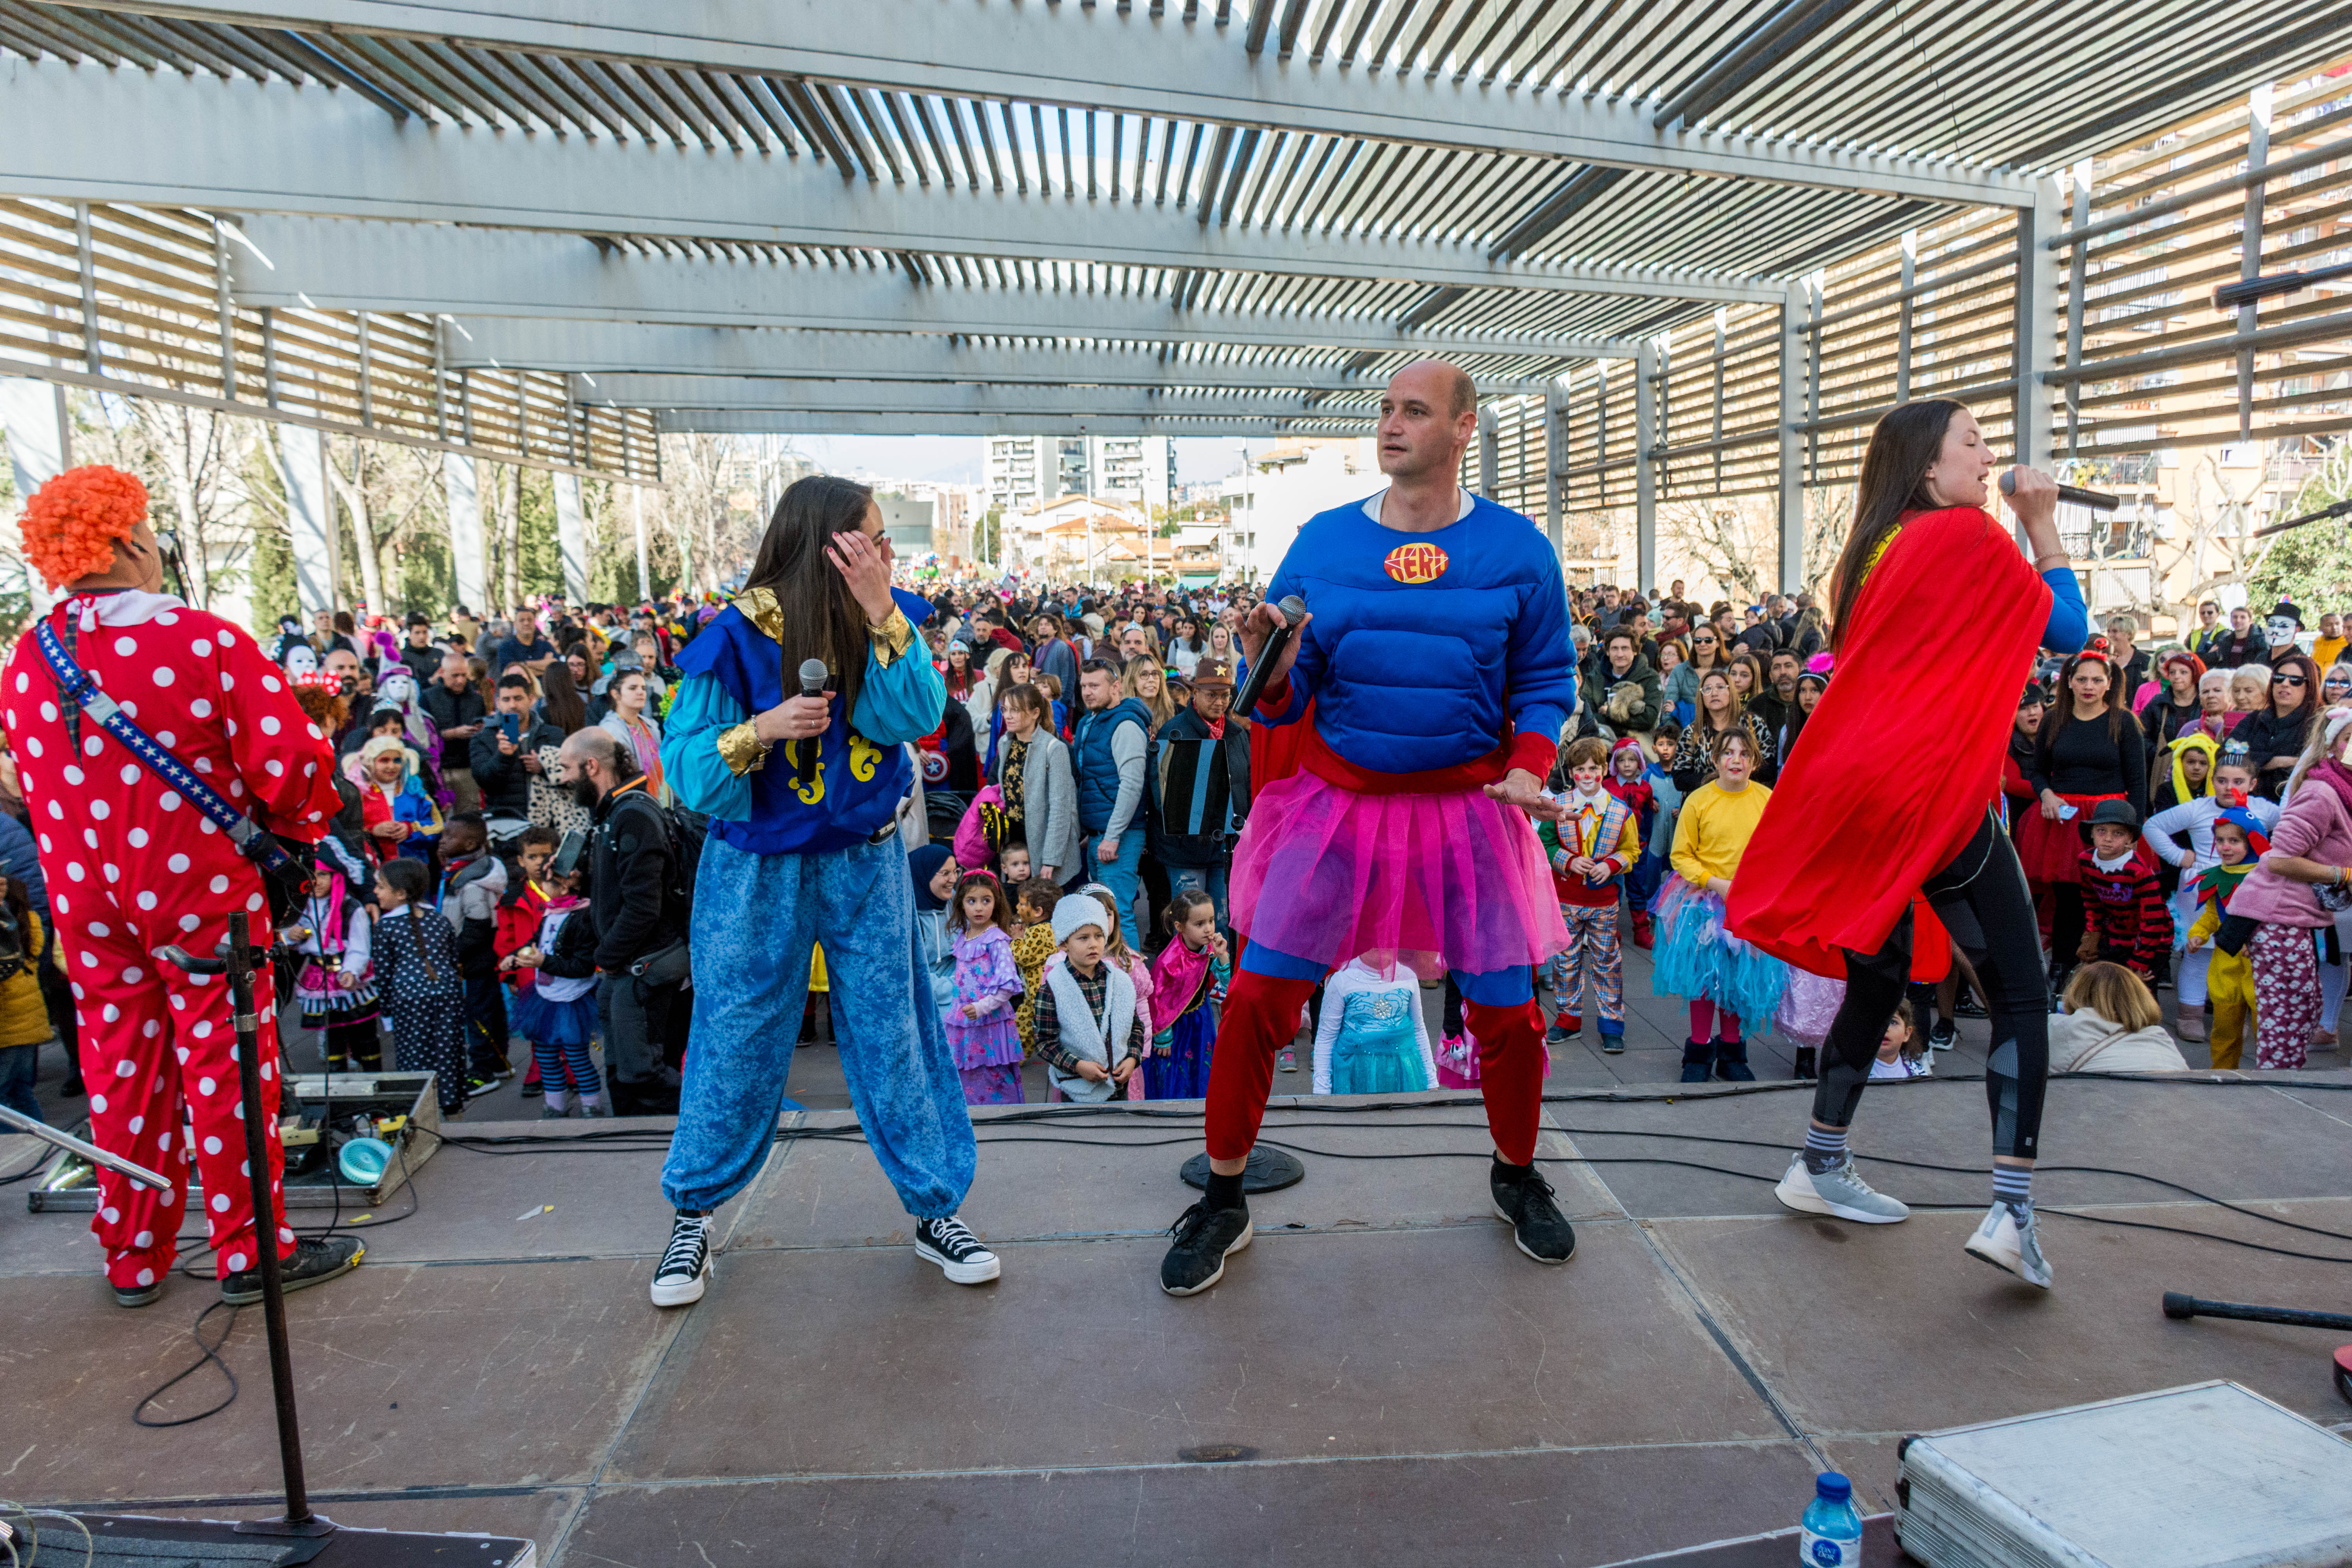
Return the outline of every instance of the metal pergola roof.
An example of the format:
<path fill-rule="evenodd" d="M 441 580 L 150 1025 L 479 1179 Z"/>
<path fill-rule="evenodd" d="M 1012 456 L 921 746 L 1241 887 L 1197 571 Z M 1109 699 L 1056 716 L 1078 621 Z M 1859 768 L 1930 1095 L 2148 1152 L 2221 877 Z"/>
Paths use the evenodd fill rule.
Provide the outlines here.
<path fill-rule="evenodd" d="M 545 299 L 487 297 L 462 232 L 428 230 L 384 273 L 362 229 L 311 235 L 298 265 L 252 228 L 276 275 L 239 252 L 239 294 L 449 312 L 626 316 L 579 280 L 647 265 L 702 293 L 711 274 L 750 271 L 772 308 L 875 272 L 926 305 L 903 329 L 1040 336 L 1065 310 L 1129 306 L 1120 331 L 1069 332 L 1142 343 L 1214 341 L 1220 323 L 1150 338 L 1151 322 L 1189 315 L 1295 319 L 1299 348 L 1328 321 L 1427 340 L 1349 349 L 1370 374 L 1425 348 L 1461 354 L 1483 335 L 1561 339 L 1559 353 L 1479 364 L 1480 373 L 1518 376 L 1610 339 L 1639 339 L 1725 302 L 1778 300 L 1784 280 L 1960 205 L 2029 205 L 2036 174 L 2242 90 L 2286 54 L 2313 58 L 2352 42 L 2352 8 L 2344 5 L 2011 0 L 1929 17 L 1894 1 L 1225 0 L 1222 4 L 983 4 L 979 0 L 801 0 L 744 7 L 709 0 L 503 0 L 460 7 L 383 0 L 0 1 L 0 47 L 23 57 L 0 97 L 0 181 L 17 193 L 504 228 L 524 271 L 551 277 Z M 593 332 L 565 360 L 614 364 Z M 1027 321 L 981 320 L 1020 294 Z M 835 324 L 828 300 L 790 324 Z"/>
<path fill-rule="evenodd" d="M 579 470 L 652 478 L 656 430 L 1311 434 L 1363 430 L 1387 373 L 1417 354 L 1446 354 L 1490 396 L 1486 463 L 1514 463 L 1520 505 L 1610 506 L 1612 471 L 1649 530 L 1659 483 L 1780 491 L 1783 580 L 1801 569 L 1801 487 L 1888 395 L 1927 384 L 2013 401 L 2021 449 L 2051 452 L 2048 385 L 2079 384 L 2082 329 L 2056 326 L 2068 245 L 2079 292 L 2088 237 L 2069 234 L 2059 171 L 2082 200 L 2081 161 L 2231 104 L 2271 76 L 2352 52 L 2352 5 L 2289 0 L 2007 0 L 1931 13 L 1908 0 L 0 0 L 0 359 L 28 373 L 366 433 Z"/>

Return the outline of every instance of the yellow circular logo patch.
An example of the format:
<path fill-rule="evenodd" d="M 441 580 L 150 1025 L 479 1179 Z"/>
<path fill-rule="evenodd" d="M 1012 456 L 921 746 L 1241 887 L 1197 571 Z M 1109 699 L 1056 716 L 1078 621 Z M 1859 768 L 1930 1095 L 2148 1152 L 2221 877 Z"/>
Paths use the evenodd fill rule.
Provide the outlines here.
<path fill-rule="evenodd" d="M 1442 548 L 1427 543 L 1414 543 L 1398 546 L 1384 560 L 1385 573 L 1394 580 L 1406 584 L 1424 584 L 1436 580 L 1448 567 L 1449 558 Z"/>

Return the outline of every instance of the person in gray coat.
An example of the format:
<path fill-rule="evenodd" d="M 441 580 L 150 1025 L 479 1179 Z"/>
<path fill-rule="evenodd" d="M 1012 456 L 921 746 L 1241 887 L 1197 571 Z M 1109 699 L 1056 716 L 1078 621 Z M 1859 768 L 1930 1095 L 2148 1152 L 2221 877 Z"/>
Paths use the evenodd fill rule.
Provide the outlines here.
<path fill-rule="evenodd" d="M 1051 704 L 1039 688 L 1025 682 L 1007 689 L 1001 701 L 1004 732 L 991 777 L 999 788 L 1007 814 L 1017 823 L 1016 835 L 1029 848 L 1034 875 L 1067 885 L 1081 879 L 1080 831 L 1076 784 L 1068 747 L 1051 728 Z"/>

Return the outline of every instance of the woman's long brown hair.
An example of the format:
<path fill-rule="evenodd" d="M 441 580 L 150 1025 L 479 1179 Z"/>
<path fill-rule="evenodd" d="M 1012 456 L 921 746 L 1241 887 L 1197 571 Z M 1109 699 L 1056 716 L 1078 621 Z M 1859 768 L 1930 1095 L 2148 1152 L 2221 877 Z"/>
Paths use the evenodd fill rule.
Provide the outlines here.
<path fill-rule="evenodd" d="M 1965 405 L 1948 399 L 1927 399 L 1898 405 L 1883 416 L 1874 429 L 1865 452 L 1857 487 L 1854 521 L 1833 574 L 1831 648 L 1840 649 L 1872 553 L 1895 529 L 1905 512 L 1933 510 L 1937 504 L 1925 491 L 1925 475 L 1939 456 L 1953 415 L 1966 411 Z"/>
<path fill-rule="evenodd" d="M 798 666 L 812 658 L 823 660 L 844 712 L 854 712 L 862 683 L 868 640 L 866 617 L 825 552 L 834 534 L 861 530 L 874 494 L 870 488 L 842 478 L 818 475 L 803 478 L 789 487 L 776 506 L 746 581 L 746 589 L 763 586 L 772 594 L 780 610 L 783 692 L 796 696 Z"/>

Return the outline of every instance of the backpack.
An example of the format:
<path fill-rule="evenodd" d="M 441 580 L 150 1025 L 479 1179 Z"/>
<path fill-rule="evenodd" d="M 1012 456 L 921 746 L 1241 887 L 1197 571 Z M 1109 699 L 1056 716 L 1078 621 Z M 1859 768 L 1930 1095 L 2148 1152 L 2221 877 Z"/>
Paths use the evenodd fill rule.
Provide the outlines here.
<path fill-rule="evenodd" d="M 708 835 L 709 816 L 675 805 L 662 810 L 672 852 L 673 883 L 668 892 L 682 910 L 690 931 L 695 889 L 703 847 Z"/>

